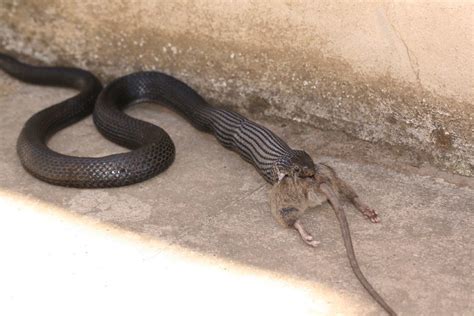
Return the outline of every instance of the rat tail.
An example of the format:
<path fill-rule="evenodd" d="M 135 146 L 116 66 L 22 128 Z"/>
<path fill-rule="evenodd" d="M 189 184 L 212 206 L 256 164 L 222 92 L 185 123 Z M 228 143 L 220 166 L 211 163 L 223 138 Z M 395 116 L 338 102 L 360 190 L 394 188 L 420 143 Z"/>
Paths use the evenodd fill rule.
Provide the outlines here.
<path fill-rule="evenodd" d="M 365 277 L 360 269 L 353 247 L 349 227 L 345 213 L 339 202 L 338 198 L 330 186 L 324 183 L 320 185 L 320 190 L 326 195 L 334 210 L 339 221 L 344 243 L 351 267 L 354 273 L 360 282 L 367 291 L 375 300 L 389 315 L 394 316 L 398 315 L 395 312 L 385 301 L 372 286 Z"/>

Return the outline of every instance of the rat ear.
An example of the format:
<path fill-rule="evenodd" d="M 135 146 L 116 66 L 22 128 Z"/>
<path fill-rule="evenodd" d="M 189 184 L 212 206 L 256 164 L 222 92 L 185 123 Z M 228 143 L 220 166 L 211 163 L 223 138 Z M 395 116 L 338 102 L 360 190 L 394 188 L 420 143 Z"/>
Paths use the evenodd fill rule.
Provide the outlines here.
<path fill-rule="evenodd" d="M 278 174 L 278 182 L 279 182 L 287 175 L 284 173 L 279 171 Z"/>

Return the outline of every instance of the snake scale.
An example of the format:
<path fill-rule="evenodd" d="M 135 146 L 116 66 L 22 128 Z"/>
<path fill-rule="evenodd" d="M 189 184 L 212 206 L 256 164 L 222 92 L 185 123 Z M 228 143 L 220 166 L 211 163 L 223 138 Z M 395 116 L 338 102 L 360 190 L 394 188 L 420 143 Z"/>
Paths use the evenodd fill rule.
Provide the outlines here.
<path fill-rule="evenodd" d="M 339 195 L 345 196 L 366 216 L 374 222 L 378 221 L 377 214 L 361 202 L 353 190 L 336 175 L 332 169 L 323 164 L 315 164 L 307 152 L 292 149 L 280 138 L 268 129 L 235 112 L 213 107 L 188 85 L 166 74 L 158 72 L 138 72 L 114 80 L 103 89 L 99 80 L 90 72 L 76 68 L 35 66 L 23 63 L 10 56 L 0 53 L 0 68 L 15 78 L 28 83 L 51 86 L 67 87 L 79 90 L 77 95 L 36 113 L 25 123 L 17 142 L 17 152 L 23 167 L 31 174 L 39 179 L 52 184 L 71 187 L 90 188 L 117 187 L 144 181 L 166 170 L 174 162 L 175 148 L 170 136 L 158 126 L 126 115 L 122 110 L 133 103 L 151 102 L 165 105 L 182 115 L 198 130 L 212 133 L 223 146 L 236 152 L 246 161 L 252 164 L 265 180 L 274 186 L 278 205 L 274 213 L 283 224 L 297 229 L 304 241 L 313 246 L 314 240 L 304 229 L 298 217 L 306 206 L 294 207 L 300 201 L 292 202 L 285 195 L 294 196 L 299 200 L 308 198 L 308 189 L 314 189 L 328 200 L 334 209 L 341 226 L 344 242 L 351 266 L 360 282 L 377 302 L 391 315 L 395 313 L 369 283 L 360 270 L 353 249 L 347 221 L 343 210 L 339 203 Z M 106 138 L 129 149 L 129 152 L 95 158 L 64 155 L 47 148 L 48 139 L 56 132 L 93 113 L 94 124 Z M 285 196 L 278 199 L 278 192 Z"/>

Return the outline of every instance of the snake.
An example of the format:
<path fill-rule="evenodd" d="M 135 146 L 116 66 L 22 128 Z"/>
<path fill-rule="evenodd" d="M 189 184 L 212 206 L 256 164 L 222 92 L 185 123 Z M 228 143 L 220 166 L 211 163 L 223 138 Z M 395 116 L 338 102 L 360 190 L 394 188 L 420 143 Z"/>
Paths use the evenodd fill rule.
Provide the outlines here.
<path fill-rule="evenodd" d="M 170 167 L 175 157 L 175 146 L 167 132 L 154 124 L 124 114 L 124 109 L 134 104 L 146 102 L 164 105 L 179 113 L 198 130 L 213 134 L 221 145 L 239 154 L 241 158 L 252 165 L 268 183 L 274 185 L 286 177 L 294 177 L 298 179 L 318 179 L 318 169 L 324 165 L 315 164 L 306 151 L 293 149 L 270 130 L 236 112 L 212 106 L 192 88 L 183 82 L 165 73 L 154 71 L 135 72 L 116 79 L 103 87 L 99 79 L 89 71 L 72 67 L 37 66 L 24 63 L 9 55 L 0 53 L 0 69 L 19 80 L 31 84 L 72 88 L 80 93 L 40 111 L 31 116 L 24 125 L 17 140 L 17 152 L 22 166 L 34 177 L 51 184 L 68 187 L 89 188 L 119 187 L 144 181 L 155 176 Z M 62 154 L 49 148 L 48 141 L 56 132 L 81 120 L 92 113 L 96 128 L 104 137 L 119 145 L 128 148 L 128 152 L 99 157 L 81 157 Z M 332 179 L 320 175 L 320 186 L 335 210 L 341 226 L 344 242 L 351 265 L 358 279 L 375 300 L 391 315 L 395 313 L 364 277 L 356 260 L 345 215 L 329 183 Z"/>
<path fill-rule="evenodd" d="M 274 164 L 289 165 L 291 159 L 311 162 L 311 158 L 303 151 L 293 150 L 280 138 L 266 128 L 235 112 L 214 107 L 190 87 L 178 79 L 160 72 L 137 72 L 114 80 L 103 89 L 99 80 L 91 73 L 82 69 L 67 67 L 53 67 L 35 66 L 23 63 L 8 55 L 0 54 L 0 68 L 10 75 L 24 82 L 41 85 L 67 87 L 79 90 L 79 94 L 36 113 L 26 121 L 17 142 L 17 153 L 24 168 L 31 174 L 42 181 L 61 186 L 85 188 L 98 188 L 123 186 L 144 181 L 166 170 L 172 163 L 175 157 L 175 147 L 168 133 L 158 126 L 129 116 L 123 112 L 126 107 L 141 102 L 159 103 L 168 107 L 183 115 L 197 130 L 213 133 L 219 142 L 225 147 L 235 151 L 246 161 L 252 164 L 268 183 L 274 184 L 277 180 Z M 93 158 L 65 155 L 54 151 L 47 146 L 48 139 L 59 130 L 71 125 L 92 113 L 94 122 L 101 134 L 110 140 L 129 149 L 129 152 Z"/>

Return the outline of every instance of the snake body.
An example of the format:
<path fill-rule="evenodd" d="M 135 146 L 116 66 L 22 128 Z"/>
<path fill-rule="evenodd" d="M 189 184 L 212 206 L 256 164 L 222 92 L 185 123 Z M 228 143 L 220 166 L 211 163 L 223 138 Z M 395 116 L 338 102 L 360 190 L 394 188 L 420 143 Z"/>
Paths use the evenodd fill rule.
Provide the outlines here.
<path fill-rule="evenodd" d="M 163 166 L 172 156 L 174 151 L 166 132 L 154 125 L 130 117 L 123 113 L 122 109 L 128 105 L 139 102 L 155 102 L 165 105 L 184 116 L 194 127 L 201 131 L 212 133 L 223 146 L 236 152 L 246 161 L 254 165 L 261 175 L 270 183 L 274 183 L 277 179 L 273 167 L 275 161 L 286 155 L 291 155 L 297 152 L 293 150 L 282 140 L 266 128 L 254 122 L 235 112 L 214 107 L 208 104 L 202 97 L 186 84 L 171 76 L 158 72 L 138 72 L 118 79 L 109 84 L 99 96 L 94 114 L 94 122 L 103 135 L 114 142 L 129 148 L 136 148 L 147 152 L 139 155 L 147 156 L 151 160 L 145 169 L 151 168 L 156 159 L 163 161 Z M 149 174 L 154 175 L 155 171 Z"/>
<path fill-rule="evenodd" d="M 80 90 L 77 95 L 35 114 L 26 122 L 17 142 L 17 151 L 24 168 L 35 177 L 52 184 L 64 186 L 87 188 L 114 187 L 140 182 L 152 177 L 168 168 L 174 160 L 175 148 L 170 136 L 160 127 L 126 115 L 122 110 L 129 105 L 140 102 L 151 102 L 163 104 L 173 109 L 185 117 L 193 126 L 202 131 L 213 133 L 219 142 L 225 147 L 235 151 L 246 161 L 254 165 L 267 182 L 272 183 L 278 180 L 273 167 L 276 161 L 284 162 L 287 158 L 299 155 L 300 151 L 293 150 L 281 139 L 266 128 L 234 112 L 213 107 L 189 86 L 175 78 L 160 72 L 140 72 L 122 77 L 112 82 L 103 89 L 98 79 L 91 73 L 81 69 L 60 67 L 39 67 L 22 63 L 7 55 L 0 54 L 0 68 L 21 81 L 35 84 L 68 87 Z M 91 113 L 95 103 L 94 122 L 101 133 L 107 138 L 118 144 L 132 150 L 128 152 L 95 158 L 63 155 L 47 147 L 47 139 L 61 129 L 74 123 Z"/>

